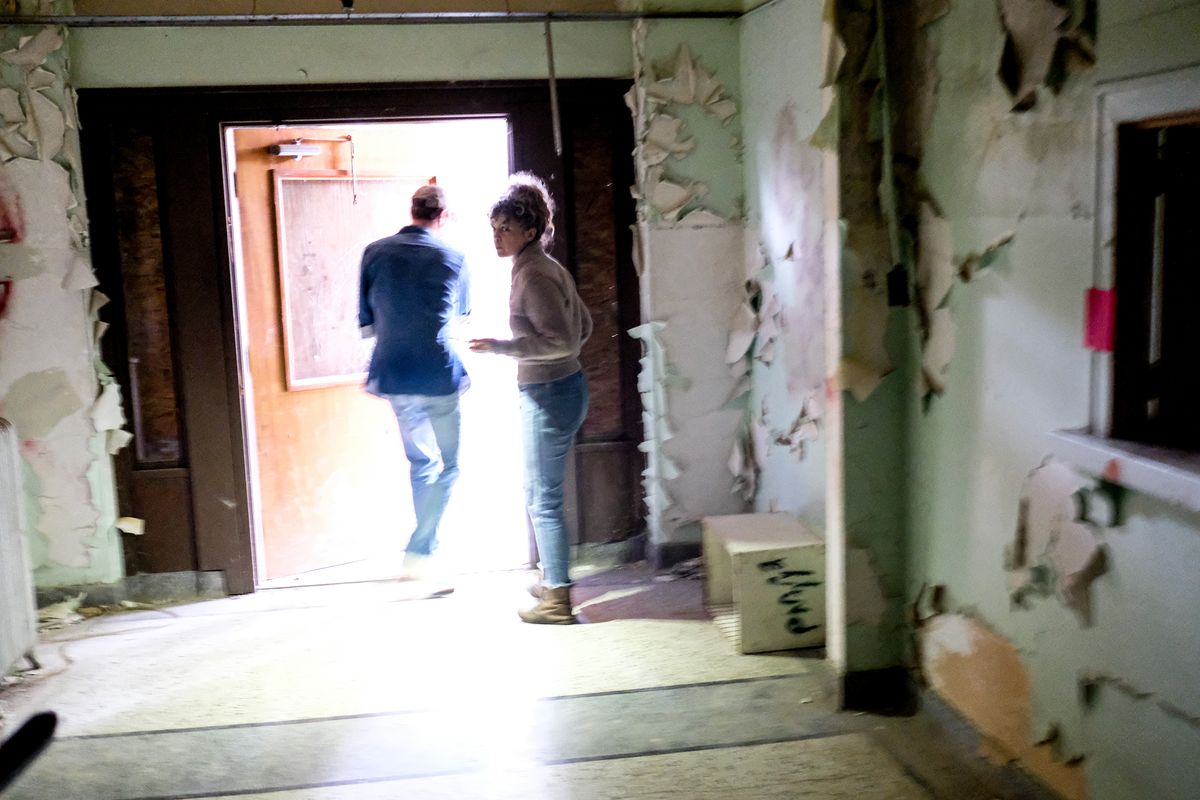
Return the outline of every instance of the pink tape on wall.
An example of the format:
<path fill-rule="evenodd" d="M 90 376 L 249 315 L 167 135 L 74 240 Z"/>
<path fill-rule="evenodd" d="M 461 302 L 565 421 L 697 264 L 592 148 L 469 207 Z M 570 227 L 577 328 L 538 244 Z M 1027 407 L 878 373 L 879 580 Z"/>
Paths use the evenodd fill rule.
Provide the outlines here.
<path fill-rule="evenodd" d="M 11 182 L 2 174 L 0 174 L 0 244 L 21 242 L 24 236 L 25 220 L 20 198 Z M 10 303 L 13 291 L 13 281 L 9 279 L 0 279 L 0 319 L 4 316 Z"/>
<path fill-rule="evenodd" d="M 1085 331 L 1084 343 L 1087 348 L 1099 352 L 1110 353 L 1113 349 L 1115 318 L 1115 290 L 1090 288 L 1086 294 Z"/>

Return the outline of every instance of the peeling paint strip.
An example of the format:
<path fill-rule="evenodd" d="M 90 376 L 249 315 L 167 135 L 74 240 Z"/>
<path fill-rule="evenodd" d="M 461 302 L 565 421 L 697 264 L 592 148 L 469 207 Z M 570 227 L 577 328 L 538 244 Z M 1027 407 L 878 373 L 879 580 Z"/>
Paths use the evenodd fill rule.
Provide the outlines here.
<path fill-rule="evenodd" d="M 1189 712 L 1167 701 L 1158 698 L 1154 692 L 1138 688 L 1127 679 L 1102 672 L 1086 671 L 1080 674 L 1079 682 L 1086 692 L 1101 686 L 1109 686 L 1136 700 L 1143 701 L 1152 700 L 1155 706 L 1170 716 L 1180 720 L 1194 728 L 1200 729 L 1200 715 Z"/>

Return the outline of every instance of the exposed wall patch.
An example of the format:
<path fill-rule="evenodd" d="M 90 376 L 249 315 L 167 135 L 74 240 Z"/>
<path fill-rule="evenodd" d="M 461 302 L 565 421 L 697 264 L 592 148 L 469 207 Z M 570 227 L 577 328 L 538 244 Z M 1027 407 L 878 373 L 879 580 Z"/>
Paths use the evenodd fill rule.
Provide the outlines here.
<path fill-rule="evenodd" d="M 25 440 L 36 440 L 47 436 L 64 418 L 84 407 L 84 402 L 79 396 L 66 372 L 60 368 L 53 368 L 25 375 L 13 382 L 0 403 L 0 413 L 13 423 L 20 437 Z"/>
<path fill-rule="evenodd" d="M 1000 761 L 1018 760 L 1066 799 L 1081 800 L 1087 796 L 1084 772 L 1080 761 L 1063 763 L 1054 759 L 1051 746 L 1042 743 L 1052 731 L 1041 735 L 1033 730 L 1031 684 L 1028 672 L 1017 649 L 1003 637 L 976 620 L 960 614 L 942 614 L 926 620 L 920 632 L 923 671 L 935 691 L 977 726 L 984 739 L 985 755 Z"/>
<path fill-rule="evenodd" d="M 6 415 L 15 420 L 24 439 L 22 456 L 26 466 L 27 528 L 37 534 L 30 540 L 37 581 L 42 585 L 115 580 L 120 574 L 120 545 L 115 530 L 114 490 L 110 454 L 130 439 L 121 425 L 119 388 L 101 360 L 98 341 L 107 326 L 97 316 L 102 296 L 92 291 L 97 282 L 91 269 L 74 92 L 68 83 L 65 28 L 21 29 L 0 27 L 5 49 L 0 55 L 0 119 L 0 157 L 0 221 L 0 282 L 5 282 L 7 307 L 0 323 L 0 347 L 6 356 L 0 367 L 0 393 Z"/>
<path fill-rule="evenodd" d="M 1092 583 L 1108 570 L 1106 551 L 1098 534 L 1101 527 L 1114 523 L 1111 504 L 1091 501 L 1091 493 L 1107 491 L 1092 480 L 1084 478 L 1062 462 L 1049 458 L 1027 476 L 1021 497 L 1016 534 L 1005 559 L 1013 602 L 1020 606 L 1032 596 L 1057 596 L 1061 602 L 1077 614 L 1084 626 L 1094 623 L 1089 589 Z"/>

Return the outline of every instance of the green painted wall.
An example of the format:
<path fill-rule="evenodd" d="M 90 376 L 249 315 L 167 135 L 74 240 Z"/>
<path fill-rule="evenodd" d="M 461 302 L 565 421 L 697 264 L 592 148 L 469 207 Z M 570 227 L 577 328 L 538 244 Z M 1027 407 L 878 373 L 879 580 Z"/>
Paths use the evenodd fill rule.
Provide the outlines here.
<path fill-rule="evenodd" d="M 1095 83 L 1200 63 L 1200 2 L 1100 0 L 1099 66 L 1071 80 L 1059 96 L 1043 91 L 1034 110 L 1014 115 L 995 75 L 1003 40 L 994 1 L 963 0 L 929 30 L 939 50 L 940 83 L 921 176 L 951 223 L 956 252 L 964 254 L 1011 228 L 1017 237 L 997 263 L 972 283 L 954 287 L 949 303 L 957 324 L 957 345 L 946 393 L 923 411 L 915 400 L 907 401 L 909 434 L 909 596 L 925 583 L 946 585 L 948 608 L 972 613 L 1015 644 L 1032 679 L 1034 738 L 1057 725 L 1062 753 L 1084 755 L 1090 798 L 1180 798 L 1200 795 L 1200 730 L 1195 722 L 1200 712 L 1200 629 L 1193 621 L 1200 597 L 1194 569 L 1200 561 L 1200 517 L 1139 495 L 1131 497 L 1125 525 L 1102 532 L 1111 570 L 1092 585 L 1096 623 L 1087 629 L 1055 598 L 1038 599 L 1028 611 L 1011 607 L 1005 580 L 1004 549 L 1014 538 L 1022 482 L 1049 452 L 1045 436 L 1055 429 L 1081 427 L 1088 422 L 1089 354 L 1082 344 L 1083 291 L 1093 283 Z M 1137 700 L 1114 688 L 1101 688 L 1095 705 L 1084 711 L 1077 682 L 1082 672 L 1109 673 L 1150 696 Z"/>
<path fill-rule="evenodd" d="M 669 159 L 664 165 L 664 178 L 682 183 L 697 181 L 705 184 L 709 191 L 700 204 L 727 219 L 739 219 L 743 213 L 743 194 L 741 156 L 741 124 L 738 114 L 723 123 L 695 105 L 686 107 L 671 106 L 671 113 L 685 122 L 681 136 L 695 138 L 696 148 L 683 160 Z M 674 72 L 675 56 L 681 44 L 686 44 L 694 60 L 722 84 L 741 109 L 737 22 L 722 20 L 662 20 L 647 23 L 645 59 L 654 67 L 656 77 L 666 77 Z"/>
<path fill-rule="evenodd" d="M 112 461 L 106 447 L 119 422 L 101 413 L 102 388 L 112 380 L 100 362 L 99 339 L 102 333 L 93 310 L 103 304 L 93 291 L 90 258 L 84 233 L 87 225 L 73 94 L 69 91 L 69 61 L 60 30 L 0 25 L 0 49 L 8 52 L 43 41 L 51 45 L 39 56 L 26 51 L 32 67 L 6 63 L 0 66 L 0 83 L 11 98 L 43 115 L 35 127 L 10 118 L 10 135 L 29 137 L 24 147 L 15 147 L 0 167 L 0 180 L 5 184 L 5 201 L 19 208 L 21 242 L 4 246 L 0 277 L 14 279 L 0 328 L 0 413 L 14 423 L 22 442 L 25 523 L 35 581 L 39 586 L 112 581 L 120 577 L 122 566 L 120 539 L 115 527 L 115 494 Z"/>
<path fill-rule="evenodd" d="M 882 145 L 872 111 L 880 90 L 878 79 L 858 77 L 872 71 L 875 15 L 870 4 L 840 2 L 838 28 L 847 48 L 837 78 L 839 126 L 839 192 L 842 216 L 847 227 L 846 244 L 841 254 L 842 353 L 855 354 L 858 315 L 887 315 L 874 321 L 880 331 L 893 371 L 863 399 L 843 391 L 843 448 L 841 465 L 844 496 L 844 524 L 847 547 L 847 612 L 845 668 L 852 673 L 900 666 L 906 639 L 902 605 L 906 574 L 907 408 L 915 392 L 913 361 L 915 315 L 906 308 L 889 308 L 880 294 L 893 263 L 880 204 Z M 854 612 L 869 587 L 879 595 L 873 620 Z M 867 565 L 874 575 L 854 575 L 851 567 L 856 563 Z M 878 303 L 857 303 L 854 298 L 869 293 Z"/>
<path fill-rule="evenodd" d="M 763 274 L 778 294 L 787 328 L 777 343 L 772 363 L 755 362 L 750 408 L 757 415 L 765 405 L 770 429 L 786 432 L 799 412 L 806 391 L 823 393 L 826 368 L 824 361 L 823 242 L 825 188 L 821 180 L 822 152 L 806 143 L 822 119 L 821 77 L 823 70 L 821 41 L 823 3 L 818 0 L 790 0 L 768 6 L 743 18 L 740 39 L 745 191 L 749 236 L 755 236 L 768 266 Z M 778 510 L 797 514 L 817 530 L 823 529 L 825 513 L 825 437 L 805 445 L 803 457 L 790 452 L 787 446 L 772 446 L 767 455 L 767 466 L 760 478 L 755 510 Z"/>
<path fill-rule="evenodd" d="M 463 25 L 311 26 L 208 28 L 95 28 L 74 30 L 71 43 L 75 86 L 82 88 L 111 87 L 367 83 L 546 78 L 547 64 L 543 26 L 539 24 L 508 23 Z M 564 78 L 632 76 L 630 25 L 624 22 L 558 23 L 553 26 L 557 75 Z"/>

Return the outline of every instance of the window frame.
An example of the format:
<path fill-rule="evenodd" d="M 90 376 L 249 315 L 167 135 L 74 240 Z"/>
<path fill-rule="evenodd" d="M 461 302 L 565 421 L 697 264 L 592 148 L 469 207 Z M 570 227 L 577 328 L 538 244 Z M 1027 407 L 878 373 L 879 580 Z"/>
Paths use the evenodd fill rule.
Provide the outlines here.
<path fill-rule="evenodd" d="M 1200 513 L 1200 454 L 1113 439 L 1113 408 L 1114 353 L 1092 351 L 1088 426 L 1084 429 L 1056 431 L 1050 434 L 1051 452 L 1083 470 Z M 1200 65 L 1182 69 L 1101 84 L 1096 89 L 1095 141 L 1096 147 L 1095 216 L 1093 254 L 1093 288 L 1110 290 L 1115 287 L 1117 184 L 1119 126 L 1126 124 L 1200 111 Z"/>

